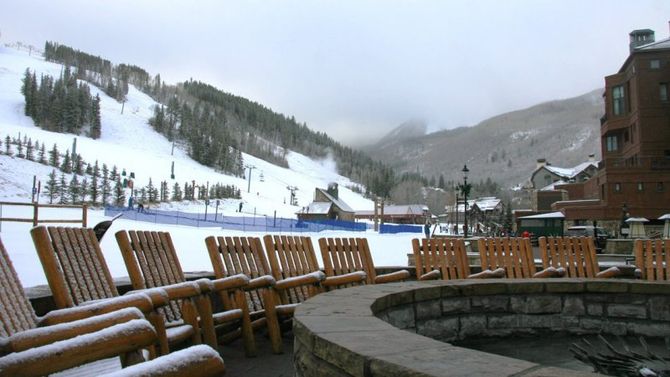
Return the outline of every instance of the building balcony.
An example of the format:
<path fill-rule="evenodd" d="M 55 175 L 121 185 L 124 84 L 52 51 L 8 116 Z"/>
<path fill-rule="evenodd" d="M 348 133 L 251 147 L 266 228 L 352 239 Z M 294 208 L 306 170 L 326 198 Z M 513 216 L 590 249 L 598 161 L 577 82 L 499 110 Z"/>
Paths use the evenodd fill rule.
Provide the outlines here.
<path fill-rule="evenodd" d="M 646 171 L 652 170 L 657 171 L 661 171 L 670 170 L 670 159 L 663 157 L 648 157 L 644 158 L 609 158 L 605 159 L 599 163 L 599 169 L 604 168 L 608 170 Z"/>

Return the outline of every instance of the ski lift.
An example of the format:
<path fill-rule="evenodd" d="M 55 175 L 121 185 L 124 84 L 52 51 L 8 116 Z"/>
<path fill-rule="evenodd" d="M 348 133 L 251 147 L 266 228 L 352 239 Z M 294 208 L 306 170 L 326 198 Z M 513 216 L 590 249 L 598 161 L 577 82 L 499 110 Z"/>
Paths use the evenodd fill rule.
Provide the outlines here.
<path fill-rule="evenodd" d="M 265 181 L 264 179 L 264 175 L 262 171 L 261 170 L 260 177 L 260 182 L 264 182 Z"/>

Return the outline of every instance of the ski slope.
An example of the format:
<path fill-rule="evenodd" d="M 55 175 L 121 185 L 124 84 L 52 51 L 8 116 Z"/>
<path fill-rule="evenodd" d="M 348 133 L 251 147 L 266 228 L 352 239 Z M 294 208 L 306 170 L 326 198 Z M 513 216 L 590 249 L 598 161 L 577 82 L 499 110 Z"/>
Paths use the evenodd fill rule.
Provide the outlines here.
<path fill-rule="evenodd" d="M 170 179 L 171 165 L 174 160 L 176 182 L 217 183 L 234 185 L 241 189 L 244 212 L 262 215 L 295 218 L 295 212 L 312 201 L 315 188 L 325 188 L 331 182 L 339 183 L 339 197 L 355 210 L 371 210 L 374 204 L 346 187 L 357 184 L 335 172 L 335 162 L 330 159 L 316 161 L 295 152 L 288 152 L 289 168 L 282 168 L 243 153 L 245 164 L 254 166 L 250 180 L 219 173 L 190 159 L 185 150 L 175 146 L 163 136 L 152 130 L 148 123 L 156 102 L 131 85 L 122 114 L 122 104 L 107 96 L 91 84 L 91 94 L 101 96 L 102 136 L 96 141 L 83 135 L 62 134 L 50 132 L 35 127 L 31 119 L 23 115 L 24 100 L 20 91 L 22 78 L 27 67 L 38 75 L 47 74 L 57 77 L 61 74 L 62 66 L 44 61 L 41 57 L 0 46 L 0 139 L 4 145 L 5 136 L 27 138 L 47 144 L 47 152 L 55 143 L 61 152 L 72 148 L 75 137 L 77 151 L 86 162 L 104 164 L 135 173 L 135 188 L 145 186 L 151 178 L 155 186 L 165 179 L 171 189 L 175 181 Z M 212 271 L 203 240 L 210 235 L 263 235 L 222 230 L 217 228 L 202 229 L 180 226 L 158 225 L 121 219 L 116 221 L 101 244 L 114 278 L 128 276 L 112 233 L 120 229 L 170 230 L 177 249 L 184 271 Z M 30 224 L 0 222 L 0 235 L 12 259 L 24 286 L 28 287 L 47 283 L 29 235 Z M 33 176 L 44 183 L 53 168 L 33 162 L 0 154 L 0 201 L 30 202 Z M 385 235 L 366 232 L 377 265 L 407 265 L 407 253 L 411 251 L 410 240 L 415 234 Z M 186 211 L 204 212 L 204 202 L 164 203 L 160 206 Z M 31 217 L 30 209 L 1 206 L 0 217 Z M 239 200 L 226 200 L 218 211 L 226 216 L 234 216 L 239 204 Z M 359 236 L 361 233 L 325 232 L 310 234 L 315 242 L 318 237 Z M 69 209 L 45 214 L 54 218 L 76 218 L 80 215 Z M 102 210 L 90 210 L 89 226 L 105 219 Z M 290 206 L 288 185 L 298 187 L 296 194 L 298 206 Z M 48 201 L 43 195 L 39 202 Z"/>

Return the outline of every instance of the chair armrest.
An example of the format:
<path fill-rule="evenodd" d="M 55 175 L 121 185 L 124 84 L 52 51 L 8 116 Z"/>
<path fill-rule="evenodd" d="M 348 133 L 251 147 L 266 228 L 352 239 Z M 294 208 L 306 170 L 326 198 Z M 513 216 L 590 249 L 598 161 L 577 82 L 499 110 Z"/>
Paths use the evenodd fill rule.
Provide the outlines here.
<path fill-rule="evenodd" d="M 365 282 L 367 275 L 364 271 L 356 271 L 350 273 L 339 275 L 327 277 L 321 283 L 322 286 L 327 287 L 334 287 L 354 283 Z"/>
<path fill-rule="evenodd" d="M 242 274 L 238 274 L 228 277 L 222 278 L 210 280 L 211 279 L 204 278 L 194 281 L 198 286 L 201 293 L 206 294 L 210 292 L 216 292 L 224 290 L 230 290 L 234 289 L 245 288 L 249 283 L 249 279 L 246 275 Z"/>
<path fill-rule="evenodd" d="M 387 274 L 377 275 L 374 281 L 375 284 L 379 284 L 391 282 L 402 281 L 408 279 L 410 276 L 410 272 L 406 270 L 401 270 L 393 272 Z"/>
<path fill-rule="evenodd" d="M 136 308 L 145 313 L 149 313 L 154 309 L 155 305 L 149 295 L 141 294 L 131 294 L 107 299 L 91 301 L 75 307 L 64 309 L 55 310 L 48 313 L 38 321 L 38 326 L 48 326 L 60 323 L 70 322 L 127 308 Z"/>
<path fill-rule="evenodd" d="M 533 278 L 552 278 L 563 277 L 565 274 L 565 269 L 561 267 L 557 268 L 553 267 L 550 266 L 543 270 L 538 272 L 533 275 Z"/>
<path fill-rule="evenodd" d="M 120 310 L 66 323 L 62 323 L 45 327 L 40 327 L 20 332 L 12 336 L 3 339 L 4 343 L 2 349 L 7 352 L 20 352 L 31 348 L 38 347 L 85 334 L 94 332 L 121 323 L 129 322 L 134 319 L 144 319 L 144 315 L 138 309 L 134 308 L 125 308 Z"/>
<path fill-rule="evenodd" d="M 173 300 L 183 299 L 197 296 L 201 294 L 200 288 L 197 282 L 191 281 L 183 282 L 149 289 L 145 291 L 135 291 L 138 292 L 146 292 L 154 294 L 156 290 L 165 292 L 167 294 L 168 300 L 172 301 Z"/>
<path fill-rule="evenodd" d="M 24 376 L 40 376 L 60 371 L 94 361 L 119 355 L 152 345 L 156 340 L 156 334 L 149 321 L 136 319 L 125 323 L 115 325 L 105 329 L 70 339 L 16 353 L 9 354 L 0 358 L 0 375 L 7 376 L 19 375 Z"/>
<path fill-rule="evenodd" d="M 440 279 L 441 277 L 441 272 L 438 270 L 433 270 L 420 276 L 419 279 L 420 281 L 429 280 L 433 280 Z"/>
<path fill-rule="evenodd" d="M 275 285 L 276 281 L 271 275 L 265 275 L 250 280 L 248 285 L 243 289 L 248 290 L 255 290 L 260 288 L 264 288 L 271 287 Z"/>
<path fill-rule="evenodd" d="M 617 267 L 613 266 L 596 274 L 596 278 L 612 278 L 618 276 L 622 274 L 621 270 Z"/>
<path fill-rule="evenodd" d="M 506 277 L 506 273 L 504 268 L 498 268 L 494 270 L 489 270 L 489 269 L 481 271 L 481 272 L 469 275 L 467 278 L 474 279 L 485 279 L 500 278 L 504 278 Z"/>
<path fill-rule="evenodd" d="M 224 374 L 225 370 L 225 366 L 223 360 L 215 350 L 206 345 L 198 345 L 177 351 L 153 360 L 131 366 L 115 372 L 105 375 L 105 377 L 121 377 L 148 376 L 157 377 L 180 376 L 191 376 L 196 375 L 201 377 L 220 376 Z"/>
<path fill-rule="evenodd" d="M 308 274 L 288 278 L 280 280 L 275 283 L 274 288 L 281 290 L 292 288 L 305 285 L 313 285 L 317 284 L 321 282 L 325 279 L 325 274 L 320 271 L 316 271 Z"/>

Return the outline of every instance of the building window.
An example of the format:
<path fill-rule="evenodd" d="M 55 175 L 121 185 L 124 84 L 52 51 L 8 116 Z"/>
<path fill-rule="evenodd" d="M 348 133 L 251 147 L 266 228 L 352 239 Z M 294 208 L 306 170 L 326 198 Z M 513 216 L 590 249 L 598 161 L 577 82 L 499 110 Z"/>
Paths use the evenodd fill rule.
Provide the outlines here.
<path fill-rule="evenodd" d="M 618 193 L 621 192 L 621 184 L 619 183 L 615 183 L 614 186 L 614 191 Z"/>
<path fill-rule="evenodd" d="M 607 152 L 613 152 L 618 150 L 618 139 L 616 135 L 610 135 L 612 136 L 607 136 L 606 141 L 606 148 Z"/>
<path fill-rule="evenodd" d="M 668 100 L 668 83 L 660 83 L 659 86 L 660 101 L 667 102 Z"/>
<path fill-rule="evenodd" d="M 623 115 L 625 111 L 625 102 L 624 87 L 621 85 L 617 86 L 612 88 L 613 107 L 613 115 Z"/>
<path fill-rule="evenodd" d="M 663 182 L 657 182 L 656 189 L 657 192 L 663 192 L 664 190 L 664 186 Z"/>
<path fill-rule="evenodd" d="M 637 185 L 637 191 L 640 192 L 644 191 L 644 183 L 642 182 L 638 182 Z"/>
<path fill-rule="evenodd" d="M 660 67 L 660 60 L 656 59 L 654 59 L 650 61 L 650 68 L 653 69 L 659 69 Z"/>

